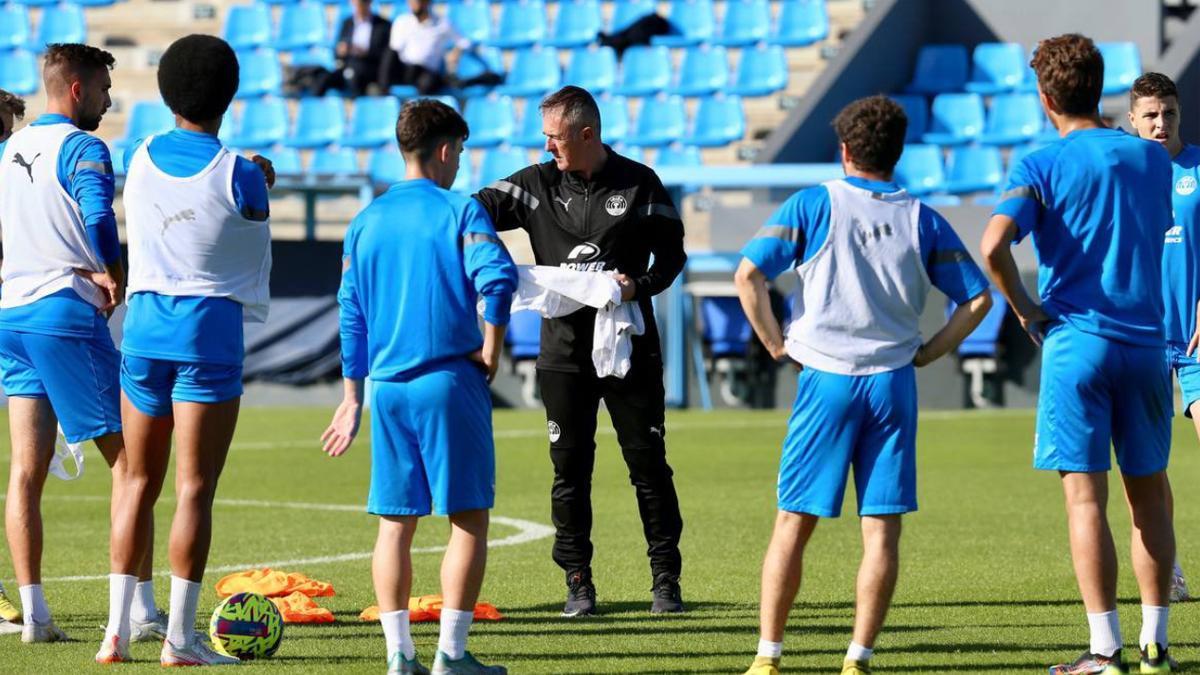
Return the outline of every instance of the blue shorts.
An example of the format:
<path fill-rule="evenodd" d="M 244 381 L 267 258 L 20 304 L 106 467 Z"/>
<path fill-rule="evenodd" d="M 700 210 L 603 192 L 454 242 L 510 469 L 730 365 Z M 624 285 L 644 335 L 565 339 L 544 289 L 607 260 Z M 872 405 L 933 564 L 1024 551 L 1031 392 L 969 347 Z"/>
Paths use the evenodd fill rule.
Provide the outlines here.
<path fill-rule="evenodd" d="M 1043 348 L 1034 466 L 1038 469 L 1075 472 L 1099 472 L 1111 470 L 1111 447 L 1123 474 L 1136 477 L 1150 475 L 1166 469 L 1170 450 L 1173 404 L 1169 370 L 1161 348 L 1126 344 L 1081 331 L 1060 322 L 1047 333 Z"/>
<path fill-rule="evenodd" d="M 68 337 L 0 330 L 0 383 L 9 397 L 48 399 L 68 442 L 75 443 L 122 431 L 118 379 L 120 355 L 106 329 L 91 338 Z"/>
<path fill-rule="evenodd" d="M 1168 367 L 1175 372 L 1182 394 L 1183 412 L 1186 417 L 1192 418 L 1190 408 L 1194 402 L 1200 401 L 1200 354 L 1186 355 L 1186 345 L 1182 345 L 1170 343 L 1167 348 Z"/>
<path fill-rule="evenodd" d="M 853 467 L 860 516 L 899 514 L 916 511 L 916 443 L 917 397 L 914 367 L 907 366 L 897 370 L 873 375 L 855 376 L 835 374 L 806 368 L 798 376 L 798 391 L 782 453 L 778 485 L 778 509 L 832 518 L 840 515 L 849 469 Z"/>
<path fill-rule="evenodd" d="M 243 394 L 241 365 L 228 365 L 193 363 L 139 357 L 126 354 L 121 360 L 120 379 L 121 389 L 133 405 L 143 414 L 153 417 L 164 417 L 173 415 L 173 402 L 218 403 L 239 397 Z"/>
<path fill-rule="evenodd" d="M 372 381 L 371 402 L 372 463 L 368 512 L 380 516 L 446 515 L 468 510 L 491 508 L 494 504 L 495 464 L 491 398 L 485 375 L 479 367 L 464 358 L 439 363 L 419 375 L 402 382 Z"/>

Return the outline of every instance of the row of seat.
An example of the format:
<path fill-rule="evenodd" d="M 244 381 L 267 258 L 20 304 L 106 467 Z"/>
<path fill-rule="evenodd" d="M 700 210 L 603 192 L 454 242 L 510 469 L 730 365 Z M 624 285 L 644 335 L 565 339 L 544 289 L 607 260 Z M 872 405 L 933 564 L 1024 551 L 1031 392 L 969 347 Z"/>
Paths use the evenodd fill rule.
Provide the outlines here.
<path fill-rule="evenodd" d="M 910 93 L 929 94 L 955 93 L 965 91 L 984 95 L 1015 91 L 1032 92 L 1036 90 L 1036 76 L 1029 65 L 1031 55 L 1018 43 L 981 43 L 974 48 L 969 58 L 966 46 L 958 44 L 931 44 L 922 46 L 918 54 L 912 80 L 905 90 Z M 1141 57 L 1136 44 L 1129 42 L 1098 43 L 1105 64 L 1103 92 L 1106 96 L 1126 92 L 1142 71 Z"/>
<path fill-rule="evenodd" d="M 950 150 L 944 161 L 942 147 L 930 144 L 907 144 L 896 168 L 896 180 L 912 194 L 920 196 L 941 193 L 954 195 L 983 192 L 996 192 L 1003 189 L 1007 174 L 1000 149 L 994 146 L 974 145 L 956 147 Z M 1028 154 L 1040 146 L 1037 142 L 1013 147 L 1008 156 L 1008 173 Z"/>
<path fill-rule="evenodd" d="M 1058 135 L 1044 113 L 1037 95 L 1032 93 L 1013 93 L 994 96 L 986 110 L 982 96 L 976 93 L 946 93 L 935 96 L 931 107 L 923 95 L 898 95 L 894 97 L 905 109 L 908 119 L 906 142 L 945 145 L 959 145 L 972 142 L 1002 146 L 1015 145 L 1035 140 L 1051 140 Z"/>
<path fill-rule="evenodd" d="M 7 4 L 12 5 L 18 5 L 30 7 L 49 7 L 57 5 L 63 2 L 63 0 L 6 0 Z M 111 6 L 123 0 L 71 0 L 71 3 L 87 8 Z"/>
<path fill-rule="evenodd" d="M 86 43 L 87 33 L 87 25 L 82 4 L 66 3 L 45 6 L 40 11 L 41 15 L 35 31 L 27 6 L 17 4 L 0 4 L 0 52 L 17 49 L 29 49 L 40 53 L 46 45 L 57 43 Z M 2 54 L 0 59 L 8 59 L 8 54 Z"/>

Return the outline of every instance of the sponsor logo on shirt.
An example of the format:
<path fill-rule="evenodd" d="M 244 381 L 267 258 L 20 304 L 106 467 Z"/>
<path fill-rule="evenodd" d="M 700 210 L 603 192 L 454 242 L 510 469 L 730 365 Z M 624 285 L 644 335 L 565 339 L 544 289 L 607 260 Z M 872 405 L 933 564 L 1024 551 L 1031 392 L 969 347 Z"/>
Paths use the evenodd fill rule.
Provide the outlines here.
<path fill-rule="evenodd" d="M 624 196 L 617 194 L 609 197 L 605 203 L 605 209 L 608 214 L 615 217 L 624 214 L 628 208 L 628 204 Z"/>
<path fill-rule="evenodd" d="M 1165 237 L 1165 244 L 1175 244 L 1182 243 L 1183 227 L 1177 225 L 1167 230 Z"/>
<path fill-rule="evenodd" d="M 567 256 L 567 261 L 561 264 L 561 268 L 579 271 L 603 271 L 605 263 L 601 261 L 595 261 L 602 253 L 598 246 L 592 243 L 584 243 L 574 247 Z"/>
<path fill-rule="evenodd" d="M 1183 176 L 1176 182 L 1175 187 L 1176 193 L 1182 196 L 1186 196 L 1192 194 L 1197 189 L 1197 179 L 1193 176 Z"/>

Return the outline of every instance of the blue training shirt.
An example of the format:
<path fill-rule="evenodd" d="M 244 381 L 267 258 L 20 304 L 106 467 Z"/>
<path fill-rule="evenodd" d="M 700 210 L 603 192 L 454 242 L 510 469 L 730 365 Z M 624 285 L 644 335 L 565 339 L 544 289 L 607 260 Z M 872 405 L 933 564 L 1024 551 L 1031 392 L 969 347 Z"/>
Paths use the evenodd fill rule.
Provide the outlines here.
<path fill-rule="evenodd" d="M 1200 162 L 1200 146 L 1186 145 L 1172 160 L 1173 175 L 1172 184 L 1173 227 L 1166 233 L 1163 257 L 1162 281 L 1165 301 L 1165 328 L 1167 341 L 1185 349 L 1196 328 L 1196 309 L 1200 296 L 1200 228 Z"/>
<path fill-rule="evenodd" d="M 393 381 L 408 379 L 438 361 L 467 356 L 483 346 L 476 313 L 476 298 L 482 295 L 485 305 L 484 319 L 494 325 L 507 325 L 512 295 L 517 285 L 517 271 L 487 212 L 475 199 L 444 190 L 431 181 L 422 179 L 397 182 L 355 217 L 345 236 L 342 279 L 339 294 L 343 375 L 348 378 Z"/>
<path fill-rule="evenodd" d="M 228 298 L 167 295 L 140 291 L 129 298 L 121 351 L 135 357 L 197 363 L 241 365 L 244 357 L 243 309 L 241 304 Z M 176 129 L 151 139 L 148 150 L 153 163 L 166 174 L 176 177 L 191 177 L 208 166 L 222 146 L 217 137 L 205 133 Z M 236 206 L 247 219 L 265 221 L 269 213 L 268 192 L 263 172 L 250 160 L 238 156 L 235 164 L 231 186 Z M 143 142 L 138 140 L 125 154 L 126 166 Z"/>
<path fill-rule="evenodd" d="M 1171 171 L 1170 155 L 1160 145 L 1113 129 L 1081 129 L 1026 156 L 1012 172 L 1008 184 L 994 213 L 1011 217 L 1019 228 L 1014 244 L 1031 234 L 1039 262 L 1039 293 L 1045 313 L 1084 332 L 1135 345 L 1162 346 L 1164 308 L 1161 277 L 1164 233 L 1172 226 L 1169 195 Z"/>
<path fill-rule="evenodd" d="M 821 185 L 796 192 L 777 209 L 757 235 L 743 247 L 741 254 L 752 262 L 770 279 L 809 260 L 823 245 L 828 234 L 831 207 L 827 187 Z M 988 282 L 949 223 L 934 210 L 922 204 L 919 211 L 918 234 L 921 255 L 929 280 L 953 301 L 962 304 L 988 289 Z M 896 183 L 874 181 L 851 176 L 843 178 L 853 186 L 881 193 L 893 193 L 901 189 Z"/>

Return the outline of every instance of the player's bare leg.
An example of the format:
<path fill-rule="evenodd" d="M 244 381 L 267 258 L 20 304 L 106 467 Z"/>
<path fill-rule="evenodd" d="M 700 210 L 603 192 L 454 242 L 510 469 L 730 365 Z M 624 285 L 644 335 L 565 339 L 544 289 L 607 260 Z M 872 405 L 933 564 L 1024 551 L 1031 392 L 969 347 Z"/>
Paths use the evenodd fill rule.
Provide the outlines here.
<path fill-rule="evenodd" d="M 1174 532 L 1168 505 L 1169 485 L 1165 471 L 1146 476 L 1138 477 L 1122 476 L 1131 512 L 1132 528 L 1131 554 L 1141 596 L 1143 620 L 1139 643 L 1141 650 L 1142 672 L 1166 672 L 1170 671 L 1167 634 L 1170 597 L 1176 549 Z"/>
<path fill-rule="evenodd" d="M 372 576 L 382 625 L 386 639 L 389 673 L 417 673 L 428 672 L 417 660 L 415 649 L 411 636 L 408 612 L 412 581 L 411 545 L 419 522 L 418 516 L 381 516 L 372 561 Z"/>
<path fill-rule="evenodd" d="M 501 666 L 482 666 L 466 649 L 466 641 L 485 573 L 487 553 L 487 538 L 490 516 L 488 509 L 475 509 L 450 514 L 451 534 L 441 569 L 441 579 L 443 598 L 438 649 L 433 668 L 433 673 L 483 673 L 501 675 L 507 671 Z"/>
<path fill-rule="evenodd" d="M 802 562 L 804 549 L 819 521 L 819 516 L 779 510 L 771 539 L 764 560 L 761 577 L 760 634 L 762 639 L 781 643 L 788 615 L 800 586 L 802 573 Z"/>
<path fill-rule="evenodd" d="M 857 578 L 855 623 L 853 634 L 853 643 L 871 650 L 883 624 L 896 586 L 899 568 L 899 544 L 902 528 L 901 515 L 863 516 L 862 521 L 863 556 Z"/>
<path fill-rule="evenodd" d="M 1070 545 L 1075 573 L 1086 610 L 1090 613 L 1108 612 L 1116 608 L 1117 560 L 1113 540 L 1106 513 L 1108 497 L 1108 472 L 1061 472 L 1067 511 Z"/>

